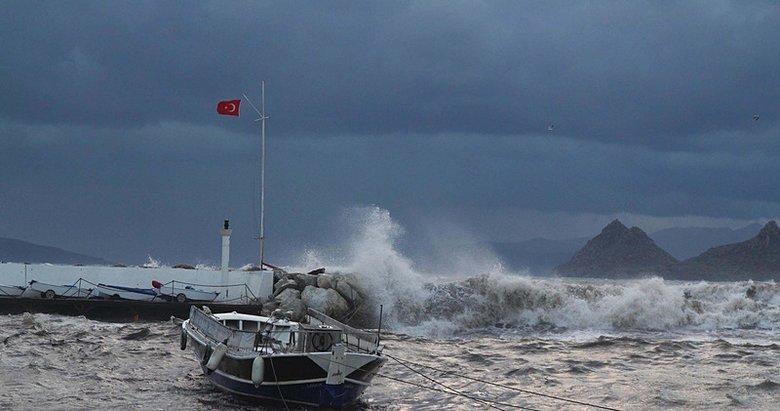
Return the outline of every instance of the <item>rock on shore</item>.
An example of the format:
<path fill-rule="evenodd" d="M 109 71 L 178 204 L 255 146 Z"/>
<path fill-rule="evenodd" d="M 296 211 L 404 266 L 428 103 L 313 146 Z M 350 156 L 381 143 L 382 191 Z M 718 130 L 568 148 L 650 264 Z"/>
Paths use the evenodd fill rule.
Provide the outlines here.
<path fill-rule="evenodd" d="M 319 269 L 307 274 L 303 273 L 290 273 L 280 270 L 274 270 L 274 300 L 263 305 L 263 314 L 268 315 L 275 311 L 293 321 L 301 321 L 304 317 L 308 307 L 324 313 L 329 316 L 340 320 L 352 313 L 365 301 L 365 292 L 359 289 L 356 277 L 350 274 L 332 273 L 325 273 L 323 269 Z"/>

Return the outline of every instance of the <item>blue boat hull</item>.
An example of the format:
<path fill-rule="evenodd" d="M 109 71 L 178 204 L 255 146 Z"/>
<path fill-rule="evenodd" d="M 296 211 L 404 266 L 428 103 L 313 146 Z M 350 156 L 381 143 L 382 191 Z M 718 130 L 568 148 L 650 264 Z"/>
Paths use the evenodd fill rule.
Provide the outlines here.
<path fill-rule="evenodd" d="M 231 378 L 218 370 L 212 372 L 202 365 L 202 370 L 212 384 L 222 390 L 251 400 L 287 402 L 312 406 L 339 408 L 354 404 L 368 386 L 347 381 L 339 385 L 327 385 L 324 381 L 295 384 L 274 385 L 262 385 L 255 387 L 254 384 L 248 383 Z"/>

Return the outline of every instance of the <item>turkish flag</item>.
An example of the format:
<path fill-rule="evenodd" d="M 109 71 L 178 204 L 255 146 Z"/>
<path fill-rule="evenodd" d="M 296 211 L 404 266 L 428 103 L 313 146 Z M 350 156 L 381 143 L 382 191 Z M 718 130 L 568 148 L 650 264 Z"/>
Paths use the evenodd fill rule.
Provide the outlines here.
<path fill-rule="evenodd" d="M 217 110 L 218 114 L 224 115 L 239 116 L 239 108 L 241 100 L 234 100 L 220 101 L 217 106 Z"/>

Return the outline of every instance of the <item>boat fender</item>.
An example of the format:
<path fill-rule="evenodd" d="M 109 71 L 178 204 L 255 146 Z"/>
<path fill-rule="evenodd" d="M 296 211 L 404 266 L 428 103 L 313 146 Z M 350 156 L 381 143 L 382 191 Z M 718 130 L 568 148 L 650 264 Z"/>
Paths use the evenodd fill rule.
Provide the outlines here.
<path fill-rule="evenodd" d="M 263 381 L 264 377 L 264 362 L 263 357 L 258 355 L 253 361 L 252 368 L 251 377 L 252 381 L 256 387 L 260 385 Z"/>
<path fill-rule="evenodd" d="M 223 343 L 219 343 L 213 351 L 206 365 L 207 369 L 213 371 L 218 367 L 224 356 L 227 351 L 227 346 Z"/>
<path fill-rule="evenodd" d="M 187 345 L 187 334 L 185 329 L 183 328 L 182 327 L 181 333 L 180 344 L 180 348 L 181 350 L 185 350 Z"/>
<path fill-rule="evenodd" d="M 211 344 L 207 344 L 204 349 L 203 356 L 201 359 L 201 365 L 206 365 L 210 358 L 213 351 Z"/>

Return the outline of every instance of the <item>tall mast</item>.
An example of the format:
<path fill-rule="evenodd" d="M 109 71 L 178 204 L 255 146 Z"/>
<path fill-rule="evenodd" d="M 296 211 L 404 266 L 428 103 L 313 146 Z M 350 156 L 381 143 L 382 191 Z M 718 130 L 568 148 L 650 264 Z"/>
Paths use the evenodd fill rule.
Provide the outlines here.
<path fill-rule="evenodd" d="M 262 269 L 264 265 L 264 242 L 265 238 L 264 229 L 264 218 L 265 164 L 265 120 L 268 118 L 265 114 L 265 88 L 264 81 L 261 81 L 261 110 L 258 110 L 249 98 L 244 92 L 243 96 L 260 117 L 254 120 L 256 122 L 261 121 L 261 135 L 260 158 L 260 212 L 259 243 L 259 258 L 260 256 L 259 268 Z"/>
<path fill-rule="evenodd" d="M 265 104 L 264 81 L 261 81 L 261 149 L 261 162 L 260 169 L 261 177 L 260 186 L 261 184 L 260 193 L 260 214 L 259 251 L 260 263 L 259 268 L 262 270 L 264 266 L 264 242 L 265 238 L 264 233 L 264 202 L 265 194 L 264 196 L 265 178 L 265 122 L 266 118 L 265 113 Z"/>

